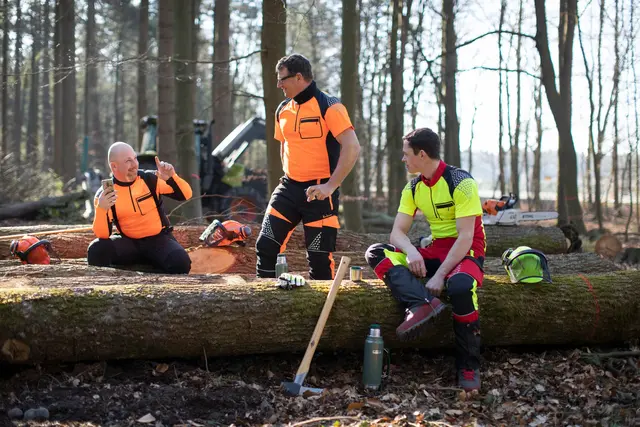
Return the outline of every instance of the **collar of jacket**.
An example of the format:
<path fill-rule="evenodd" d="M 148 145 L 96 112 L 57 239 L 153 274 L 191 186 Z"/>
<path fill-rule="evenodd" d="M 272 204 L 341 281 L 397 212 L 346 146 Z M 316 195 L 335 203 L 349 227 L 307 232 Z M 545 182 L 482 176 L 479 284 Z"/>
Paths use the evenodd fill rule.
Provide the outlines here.
<path fill-rule="evenodd" d="M 128 187 L 134 184 L 138 177 L 131 182 L 123 182 L 118 180 L 114 177 L 112 175 L 112 177 L 114 184 L 124 187 Z"/>
<path fill-rule="evenodd" d="M 296 103 L 301 104 L 302 104 L 310 100 L 315 95 L 317 88 L 315 81 L 313 80 L 308 87 L 301 92 L 293 98 Z"/>

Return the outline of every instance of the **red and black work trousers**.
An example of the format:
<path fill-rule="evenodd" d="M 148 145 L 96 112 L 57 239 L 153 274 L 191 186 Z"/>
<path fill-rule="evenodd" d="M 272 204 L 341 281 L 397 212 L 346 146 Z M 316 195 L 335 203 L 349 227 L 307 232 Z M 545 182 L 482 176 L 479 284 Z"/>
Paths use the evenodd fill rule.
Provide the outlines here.
<path fill-rule="evenodd" d="M 257 277 L 275 277 L 275 265 L 278 254 L 284 252 L 288 241 L 295 227 L 302 221 L 311 279 L 318 280 L 330 280 L 334 277 L 335 263 L 333 257 L 339 225 L 338 217 L 339 199 L 338 189 L 329 197 L 324 200 L 317 200 L 307 201 L 306 190 L 309 186 L 324 183 L 329 179 L 300 182 L 283 177 L 271 197 L 256 244 L 257 261 L 256 270 Z"/>
<path fill-rule="evenodd" d="M 443 295 L 448 298 L 452 306 L 457 352 L 457 366 L 477 369 L 478 365 L 480 338 L 478 304 L 476 289 L 481 287 L 484 273 L 482 268 L 484 257 L 475 258 L 471 252 L 446 276 Z M 424 280 L 420 280 L 409 271 L 405 254 L 393 245 L 379 243 L 369 247 L 365 256 L 378 277 L 389 287 L 395 299 L 408 309 L 430 302 L 433 297 L 426 288 Z M 424 259 L 428 278 L 432 277 L 445 259 L 455 242 L 455 238 L 434 239 L 428 247 L 418 249 Z"/>

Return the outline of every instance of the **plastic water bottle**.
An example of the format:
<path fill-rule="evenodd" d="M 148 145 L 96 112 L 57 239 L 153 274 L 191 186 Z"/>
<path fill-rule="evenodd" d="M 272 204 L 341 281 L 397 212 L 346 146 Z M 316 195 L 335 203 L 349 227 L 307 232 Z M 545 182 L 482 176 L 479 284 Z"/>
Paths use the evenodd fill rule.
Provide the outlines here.
<path fill-rule="evenodd" d="M 275 275 L 277 279 L 283 273 L 287 273 L 288 271 L 288 266 L 285 254 L 278 254 L 276 263 L 275 268 Z"/>
<path fill-rule="evenodd" d="M 363 384 L 366 389 L 377 390 L 381 384 L 383 364 L 384 348 L 384 343 L 380 331 L 380 327 L 377 323 L 370 326 L 369 334 L 365 340 L 363 370 Z"/>

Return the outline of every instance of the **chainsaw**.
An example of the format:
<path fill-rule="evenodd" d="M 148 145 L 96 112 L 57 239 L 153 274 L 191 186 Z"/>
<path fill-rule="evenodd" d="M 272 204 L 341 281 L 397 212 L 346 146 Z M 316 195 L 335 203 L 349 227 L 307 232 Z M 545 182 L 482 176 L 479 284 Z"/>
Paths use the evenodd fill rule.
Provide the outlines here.
<path fill-rule="evenodd" d="M 499 200 L 493 199 L 486 200 L 482 205 L 483 213 L 482 221 L 484 225 L 517 225 L 523 221 L 537 221 L 558 219 L 558 212 L 524 212 L 514 207 L 519 199 L 512 193 L 507 196 L 502 196 Z"/>
<path fill-rule="evenodd" d="M 207 247 L 217 247 L 228 246 L 234 243 L 238 244 L 240 246 L 245 246 L 246 244 L 245 240 L 250 236 L 252 232 L 250 227 L 233 220 L 229 220 L 222 222 L 218 220 L 214 220 L 204 231 L 199 238 L 199 240 L 204 242 Z"/>

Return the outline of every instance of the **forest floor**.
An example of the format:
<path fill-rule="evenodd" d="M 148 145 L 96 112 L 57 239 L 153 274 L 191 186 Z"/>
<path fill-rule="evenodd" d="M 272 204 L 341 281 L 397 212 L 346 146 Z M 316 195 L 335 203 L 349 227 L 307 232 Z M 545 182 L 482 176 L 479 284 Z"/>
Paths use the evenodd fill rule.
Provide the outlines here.
<path fill-rule="evenodd" d="M 354 426 L 464 426 L 468 425 L 503 426 L 623 426 L 640 425 L 640 344 L 632 341 L 613 348 L 485 348 L 482 357 L 482 390 L 476 394 L 467 394 L 456 387 L 453 354 L 449 351 L 392 351 L 390 371 L 378 392 L 362 390 L 362 353 L 316 353 L 305 384 L 326 389 L 321 396 L 287 397 L 281 388 L 281 381 L 292 381 L 303 354 L 285 354 L 192 360 L 138 360 L 29 366 L 0 365 L 0 426 L 215 426 L 219 425 Z M 640 234 L 633 223 L 628 243 L 624 241 L 625 218 L 613 218 L 604 225 L 627 246 L 640 246 Z M 594 244 L 583 237 L 586 251 Z M 588 230 L 598 227 L 594 221 L 588 221 Z"/>

